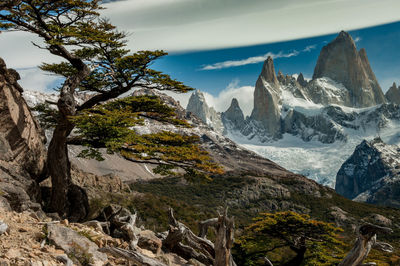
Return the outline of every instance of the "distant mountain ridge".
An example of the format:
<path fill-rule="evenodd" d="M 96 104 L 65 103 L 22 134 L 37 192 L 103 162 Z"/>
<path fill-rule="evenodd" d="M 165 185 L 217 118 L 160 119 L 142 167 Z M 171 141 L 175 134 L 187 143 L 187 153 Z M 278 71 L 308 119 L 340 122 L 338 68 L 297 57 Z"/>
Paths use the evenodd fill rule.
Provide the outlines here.
<path fill-rule="evenodd" d="M 341 156 L 337 156 L 332 163 L 324 162 L 326 165 L 315 168 L 300 167 L 301 171 L 297 172 L 306 175 L 312 174 L 312 178 L 330 186 L 334 186 L 336 174 L 341 165 L 363 138 L 371 139 L 378 135 L 383 135 L 391 144 L 400 143 L 400 136 L 394 133 L 400 130 L 400 88 L 395 85 L 384 95 L 370 65 L 365 48 L 358 50 L 354 41 L 348 33 L 342 31 L 332 42 L 323 47 L 316 63 L 313 79 L 306 81 L 302 73 L 297 76 L 284 75 L 280 70 L 276 75 L 273 59 L 269 57 L 264 63 L 254 88 L 254 106 L 250 116 L 245 117 L 238 101 L 232 99 L 231 105 L 228 110 L 220 114 L 223 130 L 218 130 L 240 144 L 249 145 L 245 148 L 253 148 L 268 158 L 274 158 L 275 162 L 293 171 L 299 167 L 292 159 L 297 159 L 295 154 L 290 156 L 286 154 L 277 155 L 276 151 L 273 147 L 281 149 L 287 139 L 292 139 L 288 147 L 294 147 L 290 152 L 302 152 L 302 157 L 306 152 L 302 147 L 306 144 L 324 152 L 325 147 L 320 145 L 335 144 Z M 195 110 L 191 110 L 192 114 L 202 117 Z"/>

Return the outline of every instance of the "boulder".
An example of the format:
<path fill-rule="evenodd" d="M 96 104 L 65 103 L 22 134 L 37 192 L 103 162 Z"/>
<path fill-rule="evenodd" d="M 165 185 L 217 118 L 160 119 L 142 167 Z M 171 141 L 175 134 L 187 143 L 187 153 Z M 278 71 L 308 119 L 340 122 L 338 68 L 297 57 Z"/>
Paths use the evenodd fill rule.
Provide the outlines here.
<path fill-rule="evenodd" d="M 87 238 L 79 234 L 75 231 L 67 227 L 54 224 L 48 224 L 47 227 L 48 238 L 50 242 L 59 248 L 63 249 L 65 252 L 71 259 L 80 261 L 81 264 L 86 264 L 97 265 L 101 266 L 105 264 L 108 260 L 107 255 L 98 251 L 98 246 Z"/>
<path fill-rule="evenodd" d="M 156 236 L 154 232 L 149 230 L 144 230 L 139 233 L 139 239 L 137 244 L 140 248 L 152 251 L 153 253 L 157 255 L 160 254 L 161 249 L 162 245 L 162 241 L 157 237 Z"/>

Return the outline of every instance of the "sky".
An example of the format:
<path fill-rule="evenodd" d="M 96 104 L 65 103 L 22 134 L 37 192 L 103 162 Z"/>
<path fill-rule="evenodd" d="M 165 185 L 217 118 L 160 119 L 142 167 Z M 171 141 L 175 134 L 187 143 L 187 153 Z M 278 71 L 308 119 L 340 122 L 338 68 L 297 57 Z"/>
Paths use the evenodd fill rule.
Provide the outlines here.
<path fill-rule="evenodd" d="M 342 30 L 350 31 L 359 48 L 365 47 L 372 67 L 384 91 L 395 81 L 400 83 L 400 31 L 399 0 L 206 0 L 136 0 L 114 1 L 107 0 L 102 15 L 107 17 L 119 28 L 130 33 L 128 47 L 134 51 L 145 49 L 164 49 L 170 54 L 154 64 L 153 68 L 163 71 L 188 85 L 206 92 L 206 99 L 220 111 L 225 111 L 232 97 L 237 97 L 246 115 L 250 112 L 252 107 L 252 92 L 256 80 L 261 70 L 262 63 L 269 54 L 274 58 L 276 70 L 280 69 L 285 74 L 294 74 L 302 72 L 306 77 L 311 77 L 320 49 Z M 22 75 L 21 85 L 27 90 L 49 90 L 59 82 L 56 77 L 45 75 L 36 68 L 42 61 L 55 62 L 59 59 L 42 50 L 38 50 L 30 41 L 41 42 L 35 37 L 26 33 L 0 33 L 0 55 L 6 62 L 9 67 L 16 68 Z M 189 95 L 178 97 L 185 106 Z"/>

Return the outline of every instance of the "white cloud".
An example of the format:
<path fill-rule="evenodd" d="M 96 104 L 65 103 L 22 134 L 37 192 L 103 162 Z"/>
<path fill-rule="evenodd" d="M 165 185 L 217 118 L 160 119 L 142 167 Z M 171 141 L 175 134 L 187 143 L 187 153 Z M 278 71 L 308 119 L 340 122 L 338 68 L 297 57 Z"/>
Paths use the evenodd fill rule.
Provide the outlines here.
<path fill-rule="evenodd" d="M 50 92 L 53 87 L 53 86 L 60 78 L 55 76 L 51 76 L 47 74 L 39 69 L 35 67 L 36 68 L 18 69 L 17 70 L 21 77 L 21 79 L 19 83 L 22 87 L 24 90 L 33 91 Z"/>
<path fill-rule="evenodd" d="M 321 35 L 331 33 L 337 33 L 341 30 L 351 30 L 391 22 L 398 21 L 398 11 L 400 7 L 400 0 L 301 0 L 255 0 L 249 1 L 233 0 L 130 0 L 107 4 L 108 10 L 102 12 L 107 16 L 118 26 L 132 33 L 130 47 L 135 50 L 144 49 L 164 49 L 170 52 L 234 47 L 282 41 Z M 353 14 L 363 14 L 363 16 L 357 16 Z"/>
<path fill-rule="evenodd" d="M 207 92 L 203 92 L 208 106 L 215 107 L 213 108 L 219 112 L 225 112 L 229 107 L 233 98 L 237 99 L 242 110 L 245 116 L 250 115 L 252 111 L 253 107 L 253 102 L 254 86 L 238 86 L 238 80 L 234 80 L 223 90 L 219 94 L 215 96 Z M 186 108 L 190 97 L 192 93 L 179 94 L 172 92 L 164 91 L 162 92 L 172 97 L 176 100 L 179 101 L 182 107 Z"/>
<path fill-rule="evenodd" d="M 355 44 L 356 43 L 362 40 L 362 38 L 360 37 L 356 37 L 354 40 Z"/>
<path fill-rule="evenodd" d="M 264 55 L 246 58 L 247 59 L 237 60 L 231 60 L 225 61 L 203 66 L 200 70 L 213 70 L 226 68 L 242 66 L 252 64 L 256 64 L 265 61 L 269 56 L 273 58 L 273 59 L 282 58 L 289 58 L 294 56 L 298 56 L 301 53 L 305 52 L 309 52 L 315 49 L 316 49 L 317 45 L 316 44 L 314 45 L 310 45 L 301 50 L 301 52 L 294 50 L 290 52 L 285 52 L 281 51 L 277 54 L 271 53 L 273 52 L 269 52 Z"/>
<path fill-rule="evenodd" d="M 252 57 L 246 58 L 248 59 L 236 60 L 232 60 L 221 62 L 216 63 L 209 65 L 204 66 L 200 69 L 202 70 L 213 70 L 226 68 L 242 66 L 246 65 L 259 63 L 265 61 L 269 56 L 273 58 L 273 59 L 280 58 L 287 58 L 295 56 L 296 56 L 300 53 L 298 51 L 294 50 L 294 51 L 287 53 L 280 52 L 276 54 L 269 52 L 267 54 L 259 56 Z"/>
<path fill-rule="evenodd" d="M 235 98 L 238 100 L 240 108 L 241 108 L 245 116 L 250 115 L 252 111 L 254 103 L 253 104 L 254 98 L 254 86 L 245 86 L 239 87 L 237 81 L 230 83 L 227 88 L 223 90 L 216 96 L 214 96 L 208 93 L 204 93 L 206 100 L 208 105 L 214 107 L 218 112 L 222 112 L 226 111 L 229 107 L 233 98 Z"/>
<path fill-rule="evenodd" d="M 316 49 L 317 45 L 308 45 L 310 46 L 306 46 L 302 51 L 303 52 L 309 52 L 315 49 Z"/>

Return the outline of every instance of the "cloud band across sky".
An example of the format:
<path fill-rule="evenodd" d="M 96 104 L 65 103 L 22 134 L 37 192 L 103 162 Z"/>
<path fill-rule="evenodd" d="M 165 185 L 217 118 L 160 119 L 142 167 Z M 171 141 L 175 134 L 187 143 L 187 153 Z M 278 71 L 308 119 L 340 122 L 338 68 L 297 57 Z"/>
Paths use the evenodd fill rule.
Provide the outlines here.
<path fill-rule="evenodd" d="M 282 58 L 288 58 L 292 57 L 297 56 L 301 53 L 305 52 L 309 52 L 314 49 L 316 49 L 316 45 L 311 45 L 304 48 L 304 49 L 299 52 L 300 51 L 295 50 L 288 52 L 282 52 L 282 51 L 276 54 L 271 52 L 269 52 L 263 55 L 248 58 L 239 60 L 230 60 L 203 66 L 200 70 L 215 70 L 233 67 L 237 67 L 252 64 L 256 64 L 265 61 L 268 57 L 272 57 L 273 59 Z"/>

